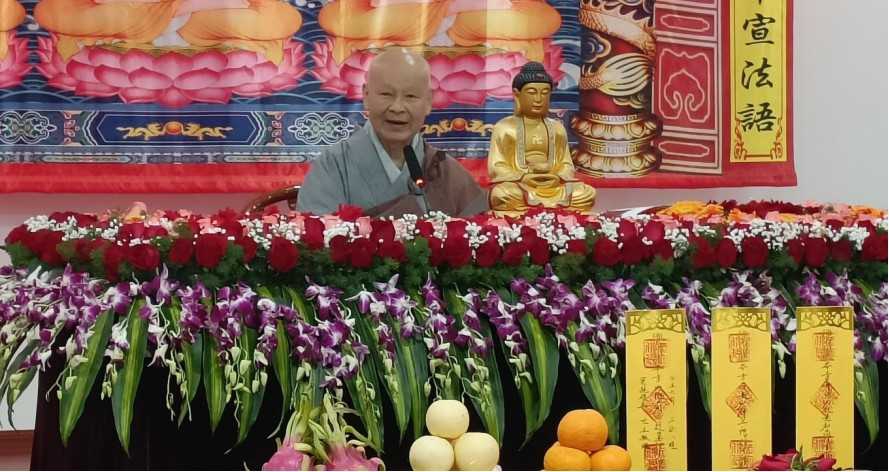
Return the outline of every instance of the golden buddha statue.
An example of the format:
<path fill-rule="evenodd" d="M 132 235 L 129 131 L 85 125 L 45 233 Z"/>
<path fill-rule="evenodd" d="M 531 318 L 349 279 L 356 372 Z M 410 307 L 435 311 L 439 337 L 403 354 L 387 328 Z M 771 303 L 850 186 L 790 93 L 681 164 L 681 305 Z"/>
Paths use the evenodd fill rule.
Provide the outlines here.
<path fill-rule="evenodd" d="M 0 0 L 0 60 L 5 59 L 8 53 L 9 45 L 7 38 L 8 32 L 16 28 L 25 19 L 26 13 L 24 7 L 15 0 Z"/>
<path fill-rule="evenodd" d="M 59 35 L 58 53 L 66 60 L 84 46 L 101 44 L 126 48 L 152 49 L 163 48 L 197 49 L 219 47 L 228 47 L 249 50 L 263 54 L 267 59 L 276 64 L 282 60 L 284 41 L 288 39 L 300 28 L 302 21 L 299 11 L 285 1 L 277 0 L 42 0 L 35 6 L 35 19 L 44 28 Z"/>
<path fill-rule="evenodd" d="M 489 197 L 491 209 L 498 215 L 516 216 L 533 207 L 558 208 L 584 213 L 589 212 L 594 204 L 596 194 L 595 189 L 577 179 L 568 144 L 567 132 L 561 122 L 547 117 L 553 84 L 552 79 L 540 63 L 528 62 L 514 78 L 512 85 L 515 102 L 515 114 L 499 121 L 493 129 L 488 160 L 488 172 L 492 186 Z"/>
<path fill-rule="evenodd" d="M 479 46 L 519 52 L 532 60 L 544 60 L 544 40 L 556 32 L 561 25 L 561 17 L 557 10 L 542 0 L 335 0 L 323 6 L 318 17 L 319 25 L 333 38 L 333 56 L 339 64 L 354 51 L 391 46 L 472 47 Z"/>

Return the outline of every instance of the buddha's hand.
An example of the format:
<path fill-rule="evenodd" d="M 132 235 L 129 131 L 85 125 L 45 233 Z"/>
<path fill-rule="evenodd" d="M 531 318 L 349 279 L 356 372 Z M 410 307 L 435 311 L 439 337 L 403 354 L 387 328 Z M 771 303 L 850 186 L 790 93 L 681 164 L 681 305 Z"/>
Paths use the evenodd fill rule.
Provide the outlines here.
<path fill-rule="evenodd" d="M 449 15 L 465 12 L 488 10 L 512 10 L 512 0 L 453 0 L 449 8 Z"/>
<path fill-rule="evenodd" d="M 527 174 L 522 177 L 522 183 L 530 187 L 545 188 L 550 188 L 559 186 L 561 183 L 561 179 L 557 176 L 550 174 Z"/>
<path fill-rule="evenodd" d="M 183 0 L 176 12 L 176 16 L 202 11 L 218 10 L 223 9 L 247 9 L 250 5 L 248 0 Z"/>
<path fill-rule="evenodd" d="M 435 3 L 440 2 L 446 0 L 370 0 L 370 5 L 375 8 L 401 4 L 414 4 Z"/>
<path fill-rule="evenodd" d="M 93 0 L 95 3 L 100 4 L 126 3 L 158 3 L 170 1 L 171 0 Z"/>

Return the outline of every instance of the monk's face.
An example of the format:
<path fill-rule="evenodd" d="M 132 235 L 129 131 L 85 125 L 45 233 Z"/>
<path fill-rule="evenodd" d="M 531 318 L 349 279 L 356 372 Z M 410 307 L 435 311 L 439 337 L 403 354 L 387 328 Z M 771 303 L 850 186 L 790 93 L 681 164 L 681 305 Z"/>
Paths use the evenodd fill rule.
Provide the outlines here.
<path fill-rule="evenodd" d="M 545 117 L 548 112 L 550 104 L 551 86 L 545 83 L 530 83 L 523 86 L 521 90 L 513 90 L 516 102 L 522 115 L 540 118 Z"/>
<path fill-rule="evenodd" d="M 409 144 L 414 135 L 419 132 L 431 110 L 431 94 L 428 67 L 420 58 L 405 56 L 381 63 L 371 67 L 364 89 L 364 106 L 375 132 L 383 145 L 387 147 L 403 147 Z"/>

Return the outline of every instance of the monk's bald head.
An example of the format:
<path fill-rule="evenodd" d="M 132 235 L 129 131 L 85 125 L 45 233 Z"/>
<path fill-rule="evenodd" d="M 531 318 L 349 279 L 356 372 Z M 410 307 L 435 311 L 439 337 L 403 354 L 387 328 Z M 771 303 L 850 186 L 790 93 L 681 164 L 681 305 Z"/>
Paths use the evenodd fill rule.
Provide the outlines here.
<path fill-rule="evenodd" d="M 410 142 L 413 137 L 422 127 L 426 118 L 431 111 L 432 96 L 429 65 L 422 56 L 403 48 L 388 48 L 376 56 L 371 62 L 364 88 L 364 105 L 376 135 L 391 154 L 393 149 L 399 150 Z"/>
<path fill-rule="evenodd" d="M 428 86 L 430 81 L 430 75 L 428 63 L 423 56 L 403 47 L 391 47 L 385 49 L 374 58 L 370 65 L 367 76 L 367 82 L 372 83 L 380 80 L 384 80 L 393 76 L 402 78 L 403 81 L 417 80 L 422 81 Z"/>

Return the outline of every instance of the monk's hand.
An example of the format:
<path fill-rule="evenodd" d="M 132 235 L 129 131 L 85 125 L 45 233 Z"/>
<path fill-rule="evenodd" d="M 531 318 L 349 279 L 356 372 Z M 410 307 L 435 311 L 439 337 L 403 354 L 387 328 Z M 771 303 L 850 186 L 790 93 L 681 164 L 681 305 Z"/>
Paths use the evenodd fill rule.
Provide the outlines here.
<path fill-rule="evenodd" d="M 176 16 L 202 11 L 218 10 L 225 9 L 247 9 L 250 5 L 248 0 L 184 0 L 180 5 L 176 12 Z"/>

